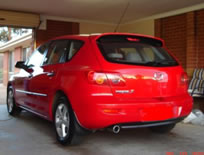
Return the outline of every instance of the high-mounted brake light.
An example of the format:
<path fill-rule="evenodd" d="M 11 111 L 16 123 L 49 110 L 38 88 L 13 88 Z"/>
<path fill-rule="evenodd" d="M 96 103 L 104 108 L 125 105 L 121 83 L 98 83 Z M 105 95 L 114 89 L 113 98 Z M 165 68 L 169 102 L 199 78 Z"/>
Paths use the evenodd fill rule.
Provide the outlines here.
<path fill-rule="evenodd" d="M 107 73 L 99 72 L 91 71 L 89 72 L 88 73 L 88 81 L 93 84 L 102 85 L 106 85 L 111 84 L 113 86 L 123 86 L 125 85 L 125 81 L 121 75 L 117 73 Z"/>
<path fill-rule="evenodd" d="M 130 41 L 139 42 L 140 40 L 136 38 L 129 38 L 128 36 L 127 40 Z"/>

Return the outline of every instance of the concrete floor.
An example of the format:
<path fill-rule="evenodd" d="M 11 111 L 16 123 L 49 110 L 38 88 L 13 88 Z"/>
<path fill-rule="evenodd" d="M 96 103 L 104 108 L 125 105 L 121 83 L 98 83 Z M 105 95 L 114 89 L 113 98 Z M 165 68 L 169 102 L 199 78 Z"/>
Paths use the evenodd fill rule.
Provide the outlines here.
<path fill-rule="evenodd" d="M 173 129 L 171 133 L 165 135 L 161 135 L 150 132 L 148 129 L 138 129 L 121 131 L 119 134 L 114 134 L 110 132 L 106 131 L 99 131 L 84 137 L 80 144 L 77 146 L 62 146 L 56 142 L 54 133 L 53 128 L 51 123 L 36 116 L 28 112 L 23 112 L 17 117 L 10 117 L 7 113 L 5 102 L 5 97 L 6 93 L 5 90 L 1 90 L 6 87 L 0 86 L 0 147 L 0 155 L 69 155 L 134 155 L 169 155 L 167 152 L 172 152 L 175 154 L 170 154 L 173 155 L 180 155 L 180 152 L 187 152 L 189 153 L 184 155 L 191 155 L 195 152 L 203 152 L 202 155 L 204 155 L 204 129 L 202 126 L 188 125 L 180 123 Z"/>
<path fill-rule="evenodd" d="M 4 86 L 2 86 L 4 85 L 0 83 L 0 106 L 2 104 L 6 104 L 6 87 Z"/>
<path fill-rule="evenodd" d="M 201 126 L 188 125 L 180 123 L 176 127 L 171 133 L 164 135 L 156 134 L 151 132 L 147 129 L 138 129 L 121 131 L 119 134 L 114 134 L 110 132 L 106 131 L 99 131 L 84 137 L 80 144 L 77 146 L 62 146 L 56 142 L 54 133 L 53 128 L 51 123 L 36 116 L 28 112 L 24 112 L 16 118 L 8 116 L 5 105 L 0 105 L 0 155 L 61 155 L 66 154 L 73 155 L 71 154 L 82 155 L 133 155 L 131 154 L 140 155 L 166 155 L 166 152 L 174 152 L 175 155 L 179 155 L 179 152 L 188 152 L 190 155 L 193 152 L 204 152 L 204 128 Z"/>

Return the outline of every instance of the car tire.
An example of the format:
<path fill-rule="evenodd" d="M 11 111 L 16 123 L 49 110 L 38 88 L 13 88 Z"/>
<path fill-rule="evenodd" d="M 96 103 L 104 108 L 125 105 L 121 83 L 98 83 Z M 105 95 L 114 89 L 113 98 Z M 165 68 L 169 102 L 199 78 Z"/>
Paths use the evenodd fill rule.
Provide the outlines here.
<path fill-rule="evenodd" d="M 81 139 L 81 135 L 79 131 L 77 130 L 81 128 L 76 121 L 75 116 L 71 107 L 66 97 L 62 95 L 58 96 L 60 97 L 57 97 L 54 104 L 55 104 L 54 109 L 54 126 L 57 140 L 60 144 L 65 145 L 72 145 L 77 144 L 79 143 Z"/>
<path fill-rule="evenodd" d="M 21 112 L 21 108 L 16 106 L 14 94 L 13 88 L 11 87 L 9 87 L 7 93 L 7 110 L 9 114 L 13 116 L 17 115 Z"/>
<path fill-rule="evenodd" d="M 174 123 L 172 124 L 171 124 L 159 126 L 150 127 L 150 129 L 152 132 L 159 133 L 163 134 L 166 133 L 170 132 L 175 126 L 177 124 Z"/>

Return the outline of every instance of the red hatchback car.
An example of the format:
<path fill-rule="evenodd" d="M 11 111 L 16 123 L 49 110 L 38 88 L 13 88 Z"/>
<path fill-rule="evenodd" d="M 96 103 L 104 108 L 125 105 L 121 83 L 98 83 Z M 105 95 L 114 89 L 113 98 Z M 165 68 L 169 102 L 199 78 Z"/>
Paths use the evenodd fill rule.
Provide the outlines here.
<path fill-rule="evenodd" d="M 192 108 L 192 99 L 187 92 L 188 82 L 187 75 L 172 54 L 166 51 L 162 40 L 148 36 L 124 33 L 106 33 L 104 34 L 63 36 L 51 40 L 37 48 L 27 62 L 17 62 L 16 67 L 21 69 L 19 73 L 13 76 L 8 83 L 7 96 L 7 105 L 9 114 L 14 115 L 18 113 L 23 109 L 38 115 L 46 119 L 54 122 L 55 129 L 58 141 L 63 144 L 70 144 L 77 140 L 77 137 L 86 131 L 93 131 L 106 128 L 111 128 L 114 133 L 118 133 L 120 129 L 148 127 L 153 131 L 162 133 L 170 131 L 174 126 L 191 112 Z"/>

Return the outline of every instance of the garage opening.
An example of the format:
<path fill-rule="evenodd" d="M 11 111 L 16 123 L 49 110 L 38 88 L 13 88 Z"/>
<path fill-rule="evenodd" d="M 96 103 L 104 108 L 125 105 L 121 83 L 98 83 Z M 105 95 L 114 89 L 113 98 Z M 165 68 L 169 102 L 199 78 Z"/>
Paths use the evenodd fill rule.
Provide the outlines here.
<path fill-rule="evenodd" d="M 1 52 L 0 61 L 0 83 L 3 83 L 5 86 L 11 76 L 19 71 L 19 70 L 15 68 L 15 63 L 18 61 L 26 61 L 29 56 L 31 55 L 32 51 L 34 48 L 34 44 L 33 29 L 31 28 L 10 27 L 9 27 L 3 26 L 5 27 L 0 27 L 0 54 Z"/>

